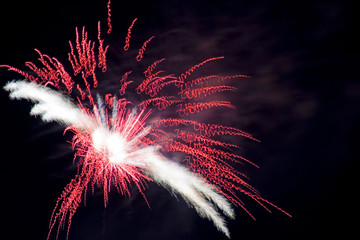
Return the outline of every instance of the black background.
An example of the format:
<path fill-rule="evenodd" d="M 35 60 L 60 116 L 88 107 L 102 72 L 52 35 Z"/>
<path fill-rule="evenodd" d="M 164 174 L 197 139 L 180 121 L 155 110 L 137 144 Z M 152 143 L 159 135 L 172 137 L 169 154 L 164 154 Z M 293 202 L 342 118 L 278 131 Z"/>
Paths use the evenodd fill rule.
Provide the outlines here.
<path fill-rule="evenodd" d="M 263 196 L 292 214 L 292 219 L 275 210 L 270 214 L 249 199 L 244 198 L 247 208 L 257 217 L 255 222 L 240 209 L 236 209 L 237 219 L 228 221 L 232 239 L 322 239 L 336 235 L 346 240 L 355 234 L 357 174 L 355 163 L 359 156 L 358 152 L 360 83 L 357 72 L 359 53 L 354 3 L 344 1 L 175 1 L 114 1 L 112 8 L 113 33 L 105 37 L 106 1 L 12 1 L 0 7 L 1 29 L 0 63 L 22 68 L 25 61 L 35 61 L 37 57 L 34 47 L 66 63 L 69 39 L 74 40 L 74 27 L 86 26 L 92 39 L 96 38 L 97 21 L 101 19 L 106 43 L 110 44 L 109 62 L 114 68 L 110 72 L 115 75 L 129 67 L 140 68 L 132 58 L 122 58 L 121 50 L 128 26 L 135 17 L 139 18 L 133 30 L 134 49 L 138 49 L 144 41 L 152 35 L 157 36 L 149 45 L 147 55 L 155 60 L 166 56 L 169 72 L 180 73 L 208 57 L 225 56 L 225 60 L 211 66 L 211 70 L 231 74 L 247 74 L 253 78 L 233 82 L 239 91 L 229 97 L 239 109 L 223 113 L 221 121 L 249 132 L 261 140 L 260 144 L 244 139 L 237 139 L 245 156 L 260 165 L 260 170 L 247 165 L 243 170 L 251 179 L 251 184 L 260 190 Z M 2 207 L 2 235 L 9 239 L 46 239 L 49 219 L 57 198 L 66 184 L 75 174 L 70 145 L 65 142 L 71 138 L 70 134 L 63 135 L 63 128 L 55 124 L 44 124 L 39 119 L 29 116 L 30 104 L 24 101 L 9 101 L 6 91 L 0 91 L 2 131 L 1 157 Z M 114 190 L 111 194 L 108 208 L 104 209 L 101 190 L 87 196 L 87 207 L 80 206 L 73 220 L 69 239 L 226 239 L 211 223 L 199 217 L 181 198 L 177 199 L 155 184 L 150 184 L 145 193 L 151 205 L 151 211 L 134 186 L 131 197 L 122 196 Z M 7 72 L 5 68 L 0 68 L 1 87 L 10 79 L 19 79 L 18 75 Z M 117 89 L 110 76 L 106 81 L 104 90 Z M 209 114 L 208 122 L 219 122 L 219 117 Z M 60 234 L 61 240 L 66 237 L 63 230 Z"/>

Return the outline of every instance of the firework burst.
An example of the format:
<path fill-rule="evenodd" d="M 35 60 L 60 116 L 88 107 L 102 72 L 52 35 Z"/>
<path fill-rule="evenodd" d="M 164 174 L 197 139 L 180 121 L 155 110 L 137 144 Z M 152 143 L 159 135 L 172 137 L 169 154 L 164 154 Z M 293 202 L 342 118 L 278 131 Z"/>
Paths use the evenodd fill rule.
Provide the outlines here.
<path fill-rule="evenodd" d="M 123 195 L 130 195 L 129 187 L 134 184 L 142 194 L 147 204 L 149 204 L 143 191 L 148 181 L 154 181 L 180 195 L 203 217 L 212 221 L 216 227 L 226 235 L 230 236 L 223 215 L 231 218 L 235 217 L 231 204 L 242 207 L 252 218 L 251 213 L 246 209 L 239 196 L 245 195 L 251 198 L 270 211 L 267 206 L 272 206 L 288 215 L 286 212 L 260 196 L 259 192 L 246 182 L 246 176 L 234 169 L 230 162 L 246 162 L 257 167 L 257 165 L 234 152 L 239 146 L 218 140 L 218 136 L 227 135 L 240 136 L 259 141 L 251 135 L 233 127 L 197 121 L 194 117 L 196 113 L 215 108 L 224 108 L 235 109 L 234 105 L 227 101 L 210 100 L 209 96 L 223 92 L 236 91 L 235 87 L 225 84 L 230 79 L 248 77 L 244 75 L 210 75 L 194 78 L 192 73 L 210 62 L 219 61 L 224 57 L 209 58 L 195 65 L 178 76 L 157 69 L 165 59 L 158 60 L 149 65 L 143 73 L 143 80 L 139 82 L 131 79 L 131 71 L 124 73 L 119 82 L 119 98 L 111 94 L 93 96 L 92 91 L 98 87 L 98 73 L 107 71 L 107 62 L 106 57 L 108 49 L 101 37 L 100 23 L 99 21 L 97 41 L 89 40 L 85 27 L 80 31 L 76 28 L 75 43 L 70 41 L 68 57 L 73 73 L 69 72 L 59 60 L 35 49 L 39 56 L 40 67 L 32 62 L 25 62 L 30 72 L 7 65 L 0 65 L 21 74 L 26 80 L 8 82 L 4 89 L 9 92 L 12 99 L 26 99 L 35 103 L 30 113 L 41 117 L 44 122 L 54 121 L 65 125 L 65 131 L 73 133 L 72 146 L 78 167 L 78 173 L 64 189 L 57 201 L 50 222 L 48 238 L 57 224 L 57 233 L 67 222 L 67 237 L 73 216 L 89 190 L 99 186 L 103 188 L 105 208 L 108 202 L 108 194 L 113 187 Z M 126 97 L 128 90 L 144 96 L 145 100 L 135 103 L 130 102 Z M 147 45 L 155 38 L 152 36 L 144 42 L 136 57 L 136 61 L 142 61 Z M 124 51 L 130 49 L 131 31 L 138 19 L 134 19 L 129 28 L 125 40 Z M 107 33 L 112 32 L 110 2 L 108 4 Z M 167 155 L 172 152 L 181 152 L 184 157 L 174 161 Z M 167 117 L 172 111 L 172 117 Z"/>

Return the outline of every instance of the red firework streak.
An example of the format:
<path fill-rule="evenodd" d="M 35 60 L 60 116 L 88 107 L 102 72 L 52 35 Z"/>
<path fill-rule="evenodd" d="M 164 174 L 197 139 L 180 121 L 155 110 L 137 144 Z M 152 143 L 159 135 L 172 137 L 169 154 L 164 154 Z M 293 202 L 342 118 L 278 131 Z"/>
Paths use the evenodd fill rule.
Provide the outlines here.
<path fill-rule="evenodd" d="M 127 152 L 136 152 L 144 146 L 157 146 L 165 154 L 169 152 L 180 152 L 184 154 L 183 163 L 189 167 L 193 172 L 201 176 L 232 203 L 242 208 L 253 218 L 251 214 L 245 207 L 238 195 L 246 195 L 254 200 L 270 212 L 266 205 L 271 206 L 290 216 L 288 213 L 262 197 L 256 189 L 247 183 L 246 176 L 234 169 L 230 162 L 246 162 L 258 168 L 258 166 L 245 158 L 233 153 L 237 145 L 217 140 L 218 136 L 225 135 L 242 136 L 260 142 L 251 135 L 234 127 L 196 121 L 191 118 L 194 114 L 210 109 L 221 107 L 235 109 L 234 105 L 227 101 L 206 100 L 208 97 L 221 92 L 235 91 L 236 88 L 225 84 L 228 80 L 236 78 L 247 78 L 246 74 L 229 76 L 217 75 L 207 75 L 194 79 L 191 74 L 208 63 L 220 60 L 224 57 L 215 57 L 207 59 L 197 64 L 178 76 L 164 74 L 164 71 L 156 69 L 165 59 L 161 59 L 154 62 L 143 72 L 144 77 L 140 84 L 130 80 L 131 71 L 124 73 L 120 79 L 119 90 L 120 97 L 125 95 L 130 86 L 138 93 L 148 97 L 137 105 L 141 113 L 133 114 L 127 106 L 132 103 L 125 98 L 118 99 L 110 93 L 105 95 L 105 102 L 95 103 L 91 90 L 98 87 L 97 68 L 103 72 L 107 71 L 106 55 L 108 50 L 101 36 L 99 21 L 97 41 L 89 41 L 87 31 L 83 27 L 80 33 L 76 27 L 76 38 L 74 43 L 69 41 L 70 51 L 67 57 L 74 73 L 69 73 L 60 61 L 35 49 L 39 56 L 40 67 L 29 61 L 24 64 L 31 70 L 31 74 L 14 67 L 6 65 L 0 65 L 18 73 L 32 82 L 54 88 L 60 91 L 66 91 L 76 97 L 79 108 L 93 119 L 95 123 L 110 131 L 125 133 L 124 143 L 131 142 L 136 137 L 136 143 L 125 145 L 130 148 Z M 143 190 L 147 182 L 153 179 L 143 173 L 145 166 L 123 162 L 113 161 L 111 151 L 104 149 L 94 141 L 94 132 L 90 133 L 75 126 L 70 126 L 65 129 L 73 133 L 72 147 L 75 151 L 74 161 L 78 163 L 78 173 L 64 189 L 57 201 L 50 222 L 48 240 L 53 229 L 58 223 L 57 232 L 57 238 L 61 228 L 67 223 L 67 238 L 73 215 L 86 195 L 86 191 L 90 188 L 94 191 L 95 186 L 103 187 L 105 208 L 108 201 L 108 193 L 113 185 L 121 194 L 130 195 L 129 189 L 131 184 L 135 184 L 146 200 Z M 139 50 L 136 60 L 141 61 L 148 45 L 155 36 L 151 36 Z M 129 26 L 125 40 L 124 51 L 130 48 L 131 31 L 137 19 Z M 179 117 L 161 118 L 161 112 L 167 109 L 175 109 Z M 111 20 L 110 0 L 107 5 L 108 11 L 108 33 L 112 31 Z M 169 96 L 162 90 L 169 88 L 175 89 L 177 93 Z M 153 115 L 158 116 L 153 120 L 148 120 Z M 75 77 L 80 79 L 79 83 L 74 82 Z M 148 134 L 140 134 L 145 130 Z M 146 126 L 151 126 L 149 131 Z"/>

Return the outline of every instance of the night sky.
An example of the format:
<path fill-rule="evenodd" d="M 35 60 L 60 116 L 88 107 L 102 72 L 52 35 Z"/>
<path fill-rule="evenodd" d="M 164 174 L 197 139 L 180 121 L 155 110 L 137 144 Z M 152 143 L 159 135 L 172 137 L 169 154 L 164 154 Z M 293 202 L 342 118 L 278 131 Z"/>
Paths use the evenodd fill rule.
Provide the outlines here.
<path fill-rule="evenodd" d="M 355 212 L 358 208 L 355 182 L 359 180 L 354 162 L 359 159 L 360 83 L 358 75 L 359 54 L 357 26 L 355 22 L 355 5 L 347 1 L 283 1 L 201 0 L 115 1 L 112 5 L 113 33 L 107 36 L 103 30 L 104 41 L 110 45 L 108 78 L 100 81 L 100 91 L 116 91 L 116 78 L 130 68 L 139 69 L 143 68 L 121 50 L 128 27 L 134 18 L 139 18 L 133 30 L 133 49 L 137 50 L 149 36 L 156 35 L 144 57 L 152 61 L 165 57 L 168 72 L 179 73 L 209 57 L 224 56 L 224 60 L 211 65 L 210 71 L 226 74 L 248 74 L 252 79 L 239 79 L 231 83 L 240 90 L 227 96 L 239 108 L 217 114 L 210 113 L 202 115 L 203 121 L 228 124 L 253 134 L 261 143 L 242 138 L 234 138 L 233 142 L 242 146 L 242 154 L 262 167 L 257 169 L 249 165 L 240 165 L 239 169 L 250 177 L 250 183 L 261 192 L 262 196 L 292 214 L 292 219 L 273 208 L 272 215 L 248 198 L 243 197 L 246 206 L 256 218 L 255 222 L 240 208 L 236 209 L 236 219 L 227 221 L 233 239 L 323 239 L 337 235 L 346 240 L 355 234 Z M 53 123 L 44 125 L 39 118 L 29 116 L 31 104 L 25 101 L 10 101 L 6 92 L 0 89 L 1 118 L 3 130 L 1 169 L 2 235 L 9 239 L 46 239 L 50 217 L 55 203 L 63 188 L 77 172 L 70 147 L 71 134 L 63 134 L 63 127 Z M 125 240 L 226 239 L 209 221 L 203 219 L 180 198 L 174 197 L 166 190 L 151 182 L 144 192 L 151 206 L 151 211 L 135 186 L 130 197 L 119 195 L 114 188 L 110 195 L 109 205 L 105 210 L 101 189 L 87 196 L 86 208 L 82 204 L 73 218 L 69 239 L 104 240 L 121 239 Z M 106 0 L 92 1 L 67 0 L 63 1 L 9 1 L 0 7 L 1 29 L 0 64 L 7 64 L 24 69 L 24 61 L 36 61 L 37 55 L 34 48 L 67 63 L 68 41 L 75 39 L 75 27 L 86 26 L 90 38 L 96 39 L 97 21 L 102 20 L 104 28 L 107 15 Z M 1 88 L 9 80 L 22 78 L 1 67 L 0 72 Z M 65 239 L 65 231 L 61 231 L 59 239 Z"/>

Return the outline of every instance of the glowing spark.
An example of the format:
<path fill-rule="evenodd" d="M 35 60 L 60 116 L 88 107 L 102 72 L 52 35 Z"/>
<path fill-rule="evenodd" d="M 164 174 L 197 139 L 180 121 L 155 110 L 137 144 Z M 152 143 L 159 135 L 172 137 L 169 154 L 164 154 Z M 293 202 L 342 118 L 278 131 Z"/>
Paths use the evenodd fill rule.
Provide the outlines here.
<path fill-rule="evenodd" d="M 126 37 L 125 42 L 124 50 L 127 51 L 128 51 L 128 50 L 130 46 L 131 31 L 134 25 L 137 20 L 137 18 L 135 18 L 132 23 L 128 29 L 128 32 Z"/>
<path fill-rule="evenodd" d="M 154 37 L 153 35 L 152 37 L 151 37 L 147 40 L 146 40 L 141 48 L 140 50 L 139 48 L 138 56 L 136 58 L 137 61 L 140 62 L 142 60 L 144 52 L 145 52 L 146 48 L 149 43 Z"/>
<path fill-rule="evenodd" d="M 110 34 L 112 30 L 111 19 L 111 7 L 110 9 L 111 0 L 109 0 L 107 4 L 108 16 L 107 18 L 108 28 L 107 34 Z"/>
<path fill-rule="evenodd" d="M 130 185 L 135 184 L 149 206 L 143 190 L 148 181 L 153 181 L 179 195 L 203 217 L 213 222 L 217 229 L 231 237 L 223 216 L 235 218 L 231 204 L 241 207 L 253 218 L 240 199 L 239 194 L 248 196 L 270 211 L 266 205 L 272 206 L 286 214 L 290 215 L 275 205 L 260 196 L 259 192 L 246 182 L 246 176 L 234 169 L 230 162 L 246 162 L 259 167 L 245 158 L 230 151 L 237 149 L 237 145 L 216 140 L 216 136 L 228 135 L 241 136 L 257 141 L 252 135 L 233 127 L 201 122 L 191 119 L 186 119 L 182 116 L 191 117 L 200 112 L 217 107 L 236 108 L 229 101 L 206 100 L 208 97 L 222 92 L 235 91 L 235 87 L 222 84 L 227 80 L 248 76 L 242 75 L 225 76 L 219 75 L 209 75 L 191 80 L 192 73 L 212 61 L 222 59 L 223 57 L 209 58 L 195 65 L 179 76 L 171 74 L 165 75 L 163 70 L 154 70 L 166 59 L 162 58 L 150 64 L 144 72 L 144 79 L 138 83 L 129 79 L 131 71 L 125 72 L 120 80 L 119 93 L 125 95 L 130 86 L 134 86 L 130 90 L 146 96 L 146 100 L 136 103 L 137 107 L 129 108 L 131 102 L 125 98 L 119 99 L 111 93 L 106 94 L 103 101 L 102 96 L 93 97 L 90 89 L 98 87 L 97 68 L 103 72 L 107 71 L 106 56 L 108 48 L 101 37 L 99 21 L 97 43 L 88 39 L 88 34 L 83 27 L 80 35 L 77 27 L 75 43 L 69 42 L 70 49 L 68 59 L 74 73 L 70 75 L 63 65 L 56 59 L 35 50 L 39 55 L 40 67 L 31 62 L 26 62 L 26 66 L 32 71 L 29 73 L 8 65 L 0 65 L 18 73 L 29 80 L 11 81 L 3 88 L 9 92 L 11 99 L 25 99 L 35 103 L 29 114 L 41 117 L 44 122 L 54 121 L 64 125 L 68 131 L 73 133 L 72 145 L 78 164 L 78 173 L 64 189 L 57 201 L 50 222 L 48 238 L 57 223 L 57 238 L 59 231 L 67 221 L 67 237 L 68 237 L 73 215 L 86 195 L 88 188 L 94 189 L 95 185 L 103 188 L 105 208 L 108 202 L 108 194 L 113 185 L 121 194 L 130 195 Z M 177 163 L 167 156 L 169 152 L 180 152 L 184 155 L 183 164 Z M 137 19 L 134 19 L 128 30 L 125 42 L 124 51 L 128 50 L 130 46 L 131 31 Z M 148 43 L 155 37 L 150 37 L 140 48 L 136 60 L 141 61 Z M 110 1 L 108 1 L 108 33 L 112 31 Z M 64 91 L 73 96 L 77 104 L 60 92 Z M 74 79 L 78 74 L 82 83 L 76 83 Z M 164 118 L 163 110 L 168 110 L 166 115 L 171 117 Z M 169 96 L 166 92 L 176 92 Z M 75 84 L 77 91 L 73 92 Z"/>

